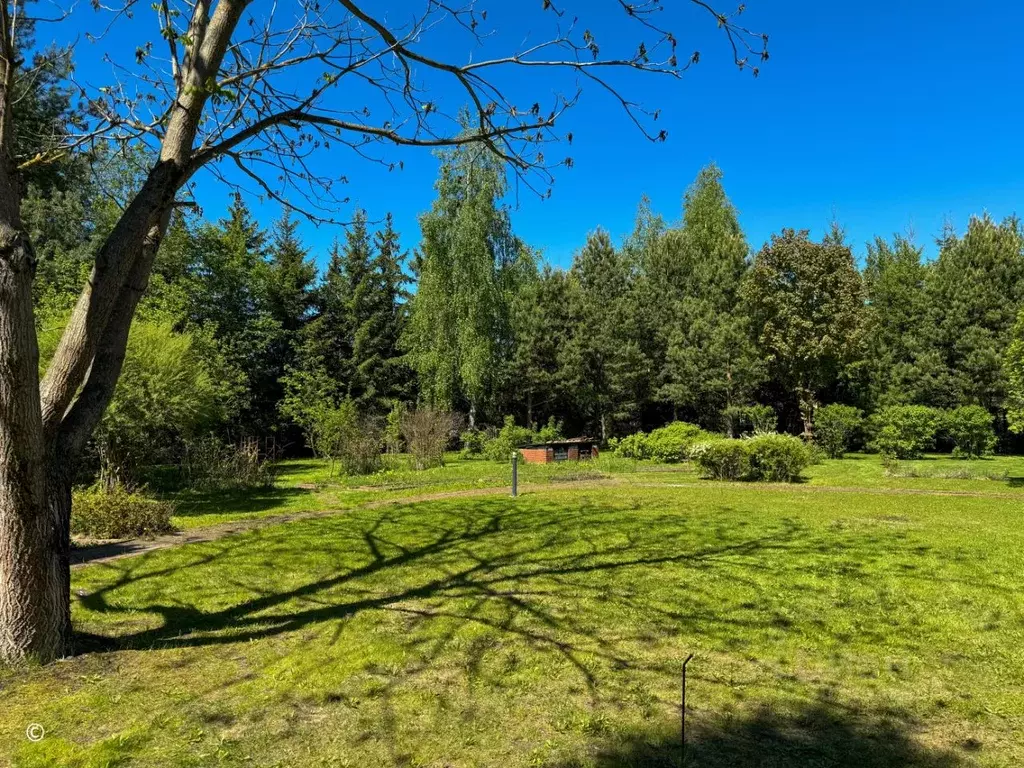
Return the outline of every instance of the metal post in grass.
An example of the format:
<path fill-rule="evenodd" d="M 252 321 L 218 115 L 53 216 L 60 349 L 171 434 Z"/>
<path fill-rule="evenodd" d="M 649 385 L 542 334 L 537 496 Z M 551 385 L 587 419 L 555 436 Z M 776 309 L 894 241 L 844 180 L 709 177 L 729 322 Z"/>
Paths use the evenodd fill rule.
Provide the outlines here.
<path fill-rule="evenodd" d="M 680 766 L 685 765 L 686 740 L 686 696 L 687 666 L 695 654 L 690 653 L 684 661 L 682 666 L 681 685 L 681 741 Z"/>
<path fill-rule="evenodd" d="M 518 457 L 518 451 L 513 451 L 511 456 L 512 466 L 512 484 L 511 497 L 517 497 L 518 493 L 517 471 Z"/>

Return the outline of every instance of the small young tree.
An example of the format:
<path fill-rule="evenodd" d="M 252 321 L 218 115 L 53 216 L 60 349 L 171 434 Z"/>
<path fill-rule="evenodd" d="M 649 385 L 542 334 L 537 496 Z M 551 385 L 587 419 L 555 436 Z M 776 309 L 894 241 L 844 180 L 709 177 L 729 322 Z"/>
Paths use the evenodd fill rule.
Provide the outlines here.
<path fill-rule="evenodd" d="M 863 425 L 863 412 L 855 407 L 837 404 L 831 404 L 818 409 L 815 425 L 815 443 L 820 446 L 829 458 L 841 459 L 851 447 L 852 441 Z"/>
<path fill-rule="evenodd" d="M 942 430 L 954 444 L 954 456 L 966 458 L 978 458 L 992 452 L 996 443 L 996 437 L 993 426 L 994 418 L 989 411 L 978 405 L 969 405 L 954 409 L 943 415 Z"/>

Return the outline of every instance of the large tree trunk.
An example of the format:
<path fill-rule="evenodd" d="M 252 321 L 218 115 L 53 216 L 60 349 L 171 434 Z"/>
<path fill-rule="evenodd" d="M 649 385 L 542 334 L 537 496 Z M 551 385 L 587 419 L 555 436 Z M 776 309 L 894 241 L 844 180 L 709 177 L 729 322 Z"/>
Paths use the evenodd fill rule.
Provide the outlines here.
<path fill-rule="evenodd" d="M 60 635 L 62 653 L 71 653 L 73 649 L 72 641 L 73 637 L 70 608 L 71 573 L 70 568 L 70 533 L 73 471 L 73 460 L 71 456 L 53 453 L 46 467 L 46 501 L 50 518 L 53 524 L 50 550 L 59 581 L 56 599 L 61 628 Z"/>
<path fill-rule="evenodd" d="M 31 296 L 34 260 L 30 244 L 20 228 L 16 212 L 0 224 L 0 660 L 11 661 L 34 658 L 43 662 L 60 656 L 64 650 L 68 595 L 53 545 L 57 535 L 56 521 L 47 509 L 43 435 L 38 383 L 38 353 Z"/>
<path fill-rule="evenodd" d="M 18 173 L 13 162 L 10 113 L 15 54 L 8 7 L 0 6 L 0 313 L 0 662 L 31 658 L 46 662 L 67 652 L 71 639 L 69 558 L 72 467 L 112 397 L 120 373 L 132 317 L 144 290 L 178 190 L 198 167 L 193 161 L 193 143 L 209 93 L 207 82 L 216 75 L 246 1 L 220 0 L 211 18 L 209 1 L 198 2 L 188 28 L 190 41 L 175 106 L 169 118 L 158 161 L 98 252 L 96 263 L 41 386 L 32 293 L 35 262 L 31 244 L 21 224 Z"/>

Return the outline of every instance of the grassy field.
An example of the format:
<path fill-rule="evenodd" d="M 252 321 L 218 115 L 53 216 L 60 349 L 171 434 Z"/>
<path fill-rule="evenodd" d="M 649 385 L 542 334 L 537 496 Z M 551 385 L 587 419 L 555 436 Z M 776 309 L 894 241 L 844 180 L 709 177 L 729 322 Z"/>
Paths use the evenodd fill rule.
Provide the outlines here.
<path fill-rule="evenodd" d="M 282 462 L 276 488 L 241 492 L 186 493 L 177 495 L 178 513 L 174 519 L 175 526 L 186 529 L 231 521 L 297 512 L 352 508 L 362 504 L 461 490 L 508 487 L 511 481 L 511 466 L 451 454 L 445 467 L 416 472 L 409 469 L 406 457 L 390 458 L 386 470 L 368 477 L 338 477 L 326 462 L 313 460 L 293 460 Z M 938 455 L 900 463 L 895 470 L 886 470 L 876 455 L 853 454 L 841 461 L 827 461 L 807 469 L 805 486 L 846 487 L 854 490 L 887 489 L 1018 494 L 1024 499 L 1024 457 L 999 457 L 968 461 Z M 657 484 L 704 483 L 688 465 L 666 466 L 604 456 L 596 462 L 579 464 L 519 465 L 520 486 L 615 478 L 636 485 Z"/>
<path fill-rule="evenodd" d="M 606 462 L 591 466 L 526 468 L 520 498 L 466 493 L 506 483 L 503 467 L 461 460 L 442 470 L 327 482 L 322 465 L 299 461 L 286 466 L 280 488 L 257 496 L 191 498 L 181 508 L 186 525 L 306 509 L 338 508 L 340 514 L 267 527 L 237 536 L 75 570 L 74 611 L 83 654 L 52 666 L 0 672 L 0 757 L 17 766 L 581 766 L 679 765 L 679 672 L 682 659 L 694 652 L 689 670 L 687 766 L 1012 766 L 1024 764 L 1024 488 L 1024 458 L 964 463 L 932 457 L 897 470 L 926 477 L 887 477 L 875 456 L 813 466 L 806 483 L 791 487 L 708 483 L 686 469 Z M 44 726 L 44 739 L 31 743 L 24 733 L 31 722 Z M 415 500 L 433 492 L 452 497 Z"/>

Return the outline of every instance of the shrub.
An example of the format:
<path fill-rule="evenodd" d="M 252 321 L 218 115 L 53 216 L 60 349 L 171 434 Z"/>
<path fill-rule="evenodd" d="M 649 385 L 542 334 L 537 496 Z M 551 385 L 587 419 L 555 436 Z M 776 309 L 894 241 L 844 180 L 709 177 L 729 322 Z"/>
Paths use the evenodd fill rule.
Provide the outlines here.
<path fill-rule="evenodd" d="M 677 463 L 687 459 L 689 451 L 695 444 L 707 441 L 714 436 L 695 425 L 684 422 L 675 422 L 646 434 L 641 432 L 617 440 L 612 440 L 609 444 L 613 452 L 620 457 L 643 460 L 648 459 L 664 463 Z"/>
<path fill-rule="evenodd" d="M 642 432 L 638 432 L 620 439 L 618 438 L 613 438 L 609 440 L 609 447 L 614 455 L 624 458 L 639 460 L 649 459 L 650 455 L 648 443 L 648 435 Z"/>
<path fill-rule="evenodd" d="M 868 446 L 887 457 L 902 459 L 918 458 L 925 451 L 933 446 L 936 432 L 942 420 L 942 413 L 936 409 L 924 406 L 912 405 L 887 407 L 872 415 L 868 421 L 874 437 Z"/>
<path fill-rule="evenodd" d="M 696 425 L 678 421 L 653 431 L 647 436 L 647 449 L 650 459 L 664 463 L 678 463 L 688 458 L 689 449 L 697 443 L 706 441 L 713 436 Z"/>
<path fill-rule="evenodd" d="M 742 439 L 718 439 L 695 444 L 690 451 L 690 458 L 699 468 L 703 476 L 708 479 L 777 482 L 795 482 L 812 460 L 812 451 L 801 439 L 792 436 L 768 433 Z"/>
<path fill-rule="evenodd" d="M 258 440 L 247 440 L 235 445 L 224 444 L 217 438 L 210 437 L 187 441 L 181 463 L 182 478 L 186 487 L 194 489 L 213 490 L 272 487 L 275 481 L 275 474 L 272 462 L 261 453 Z"/>
<path fill-rule="evenodd" d="M 804 469 L 811 463 L 812 457 L 810 448 L 800 439 L 791 435 L 777 434 L 760 434 L 745 441 L 750 463 L 750 479 L 768 482 L 793 482 L 797 480 Z"/>
<path fill-rule="evenodd" d="M 946 413 L 943 419 L 942 429 L 954 444 L 954 455 L 967 458 L 980 457 L 991 452 L 997 442 L 993 427 L 993 416 L 983 407 L 976 405 L 957 408 Z"/>
<path fill-rule="evenodd" d="M 739 439 L 721 439 L 698 443 L 690 449 L 690 458 L 699 468 L 704 478 L 719 480 L 740 480 L 748 477 L 750 470 L 750 458 L 747 446 L 747 441 Z"/>
<path fill-rule="evenodd" d="M 473 428 L 465 431 L 460 435 L 460 440 L 462 447 L 462 454 L 465 456 L 471 456 L 480 455 L 485 449 L 488 438 L 487 434 L 482 430 Z"/>
<path fill-rule="evenodd" d="M 850 449 L 857 434 L 861 430 L 863 423 L 863 412 L 855 407 L 836 404 L 819 408 L 815 417 L 814 436 L 815 442 L 825 453 L 829 458 L 840 459 Z"/>
<path fill-rule="evenodd" d="M 378 422 L 360 415 L 354 401 L 347 399 L 336 406 L 325 404 L 309 411 L 307 433 L 316 454 L 336 462 L 343 473 L 349 475 L 366 475 L 377 471 L 382 465 L 382 433 Z"/>
<path fill-rule="evenodd" d="M 534 432 L 528 428 L 517 426 L 513 416 L 506 416 L 502 427 L 496 436 L 487 442 L 485 449 L 485 455 L 493 461 L 506 462 L 510 460 L 513 451 L 534 441 Z"/>
<path fill-rule="evenodd" d="M 456 418 L 451 412 L 429 408 L 421 408 L 407 412 L 402 418 L 402 433 L 415 468 L 420 470 L 444 465 L 444 452 L 456 427 Z"/>
<path fill-rule="evenodd" d="M 774 433 L 778 426 L 778 418 L 776 412 L 771 406 L 763 405 L 754 405 L 744 408 L 744 417 L 753 434 Z"/>
<path fill-rule="evenodd" d="M 553 415 L 545 425 L 535 432 L 535 442 L 550 442 L 564 439 L 562 422 L 556 421 Z"/>
<path fill-rule="evenodd" d="M 130 491 L 122 484 L 116 484 L 108 488 L 101 486 L 74 492 L 72 499 L 71 530 L 73 534 L 97 538 L 115 539 L 142 536 L 151 536 L 175 530 L 169 521 L 175 509 L 171 503 L 147 497 L 140 493 Z"/>
<path fill-rule="evenodd" d="M 406 412 L 406 407 L 401 401 L 395 400 L 386 418 L 382 436 L 385 449 L 388 454 L 395 455 L 401 452 L 403 445 L 401 425 L 403 416 Z"/>

